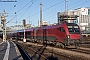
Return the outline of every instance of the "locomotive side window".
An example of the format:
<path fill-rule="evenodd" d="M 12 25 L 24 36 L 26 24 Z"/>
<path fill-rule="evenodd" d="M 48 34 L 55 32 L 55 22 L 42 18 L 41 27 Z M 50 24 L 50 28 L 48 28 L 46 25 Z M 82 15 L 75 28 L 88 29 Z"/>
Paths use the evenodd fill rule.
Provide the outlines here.
<path fill-rule="evenodd" d="M 66 32 L 65 31 L 63 27 L 58 27 L 60 28 L 56 28 L 62 32 Z"/>

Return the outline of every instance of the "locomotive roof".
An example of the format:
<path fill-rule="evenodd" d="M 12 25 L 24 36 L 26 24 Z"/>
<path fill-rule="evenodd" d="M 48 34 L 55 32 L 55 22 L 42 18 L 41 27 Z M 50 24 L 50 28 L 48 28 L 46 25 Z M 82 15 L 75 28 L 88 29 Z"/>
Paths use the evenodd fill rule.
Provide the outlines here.
<path fill-rule="evenodd" d="M 75 26 L 79 26 L 77 24 L 73 23 L 62 23 L 60 24 L 58 26 L 58 24 L 50 26 L 46 26 L 33 28 L 25 29 L 27 31 L 33 31 L 35 29 L 46 29 L 55 28 L 59 26 L 61 26 L 61 27 L 65 24 L 69 26 L 73 26 L 71 25 Z M 14 32 L 24 32 L 23 28 L 22 30 L 18 30 Z"/>
<path fill-rule="evenodd" d="M 28 28 L 30 29 L 26 29 L 26 31 L 33 31 L 34 28 Z"/>
<path fill-rule="evenodd" d="M 79 26 L 77 24 L 73 23 L 66 23 L 66 25 L 71 26 L 71 25 L 75 26 Z"/>
<path fill-rule="evenodd" d="M 18 30 L 15 32 L 23 32 L 23 30 Z"/>
<path fill-rule="evenodd" d="M 58 26 L 58 24 L 50 26 L 44 26 L 43 29 L 55 28 L 59 26 L 61 26 L 61 27 L 65 25 L 63 24 L 66 24 L 68 26 L 73 26 L 71 25 L 75 26 L 79 26 L 78 25 L 74 23 L 63 23 L 59 24 Z"/>
<path fill-rule="evenodd" d="M 60 25 L 57 24 L 55 25 L 47 26 L 41 27 L 44 29 L 56 28 L 59 26 L 63 26 L 63 24 L 58 24 Z"/>
<path fill-rule="evenodd" d="M 28 28 L 30 29 L 25 29 L 25 31 L 33 31 L 34 28 Z M 24 29 L 20 30 L 15 31 L 17 32 L 24 32 Z"/>

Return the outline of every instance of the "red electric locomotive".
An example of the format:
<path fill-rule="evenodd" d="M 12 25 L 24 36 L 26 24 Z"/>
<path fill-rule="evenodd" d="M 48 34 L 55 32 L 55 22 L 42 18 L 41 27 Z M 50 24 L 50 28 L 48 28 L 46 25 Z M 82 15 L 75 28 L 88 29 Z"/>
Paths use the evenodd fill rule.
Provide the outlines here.
<path fill-rule="evenodd" d="M 37 28 L 35 28 L 33 32 L 34 32 L 33 36 L 37 39 L 37 41 L 51 44 L 57 45 L 63 47 L 73 46 L 78 47 L 76 46 L 80 43 L 81 35 L 80 29 L 78 25 L 74 23 L 63 23 L 59 24 L 50 26 L 45 26 Z"/>
<path fill-rule="evenodd" d="M 34 41 L 42 43 L 50 44 L 54 44 L 54 45 L 63 47 L 64 48 L 69 46 L 73 46 L 77 47 L 79 44 L 81 40 L 81 34 L 80 29 L 78 25 L 74 23 L 60 23 L 62 24 L 58 24 L 50 26 L 45 26 L 33 28 L 27 29 L 25 31 L 25 37 L 27 40 Z M 22 39 L 24 38 L 24 30 L 18 30 L 17 33 L 17 38 Z M 14 35 L 13 37 L 15 37 Z"/>

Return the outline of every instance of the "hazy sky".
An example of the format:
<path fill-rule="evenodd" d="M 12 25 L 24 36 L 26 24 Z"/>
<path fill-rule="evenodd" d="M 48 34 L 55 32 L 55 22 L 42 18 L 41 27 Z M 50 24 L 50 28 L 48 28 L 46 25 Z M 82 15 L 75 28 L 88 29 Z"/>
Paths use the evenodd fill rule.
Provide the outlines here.
<path fill-rule="evenodd" d="M 26 23 L 29 24 L 29 23 L 34 25 L 37 26 L 38 24 L 38 20 L 40 20 L 40 12 L 39 14 L 40 8 L 40 4 L 41 2 L 43 6 L 42 7 L 43 12 L 42 13 L 43 16 L 42 19 L 49 22 L 50 24 L 55 23 L 57 23 L 57 14 L 58 12 L 62 12 L 65 11 L 65 0 L 17 0 L 17 2 L 0 2 L 0 12 L 3 12 L 5 10 L 7 13 L 6 22 L 10 21 L 11 22 L 7 23 L 7 26 L 11 26 L 16 25 L 16 22 L 17 20 L 17 24 L 22 24 L 22 20 L 25 19 L 26 19 Z M 68 6 L 68 10 L 72 10 L 83 7 L 90 7 L 90 0 L 68 0 L 67 4 Z M 16 11 L 16 15 L 15 13 Z"/>

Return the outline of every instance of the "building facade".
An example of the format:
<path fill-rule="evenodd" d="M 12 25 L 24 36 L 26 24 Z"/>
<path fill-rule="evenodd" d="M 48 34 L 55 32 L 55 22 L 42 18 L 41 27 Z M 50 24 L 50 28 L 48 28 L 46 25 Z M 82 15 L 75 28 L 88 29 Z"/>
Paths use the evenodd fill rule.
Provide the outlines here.
<path fill-rule="evenodd" d="M 79 14 L 77 15 L 79 16 L 77 20 L 78 25 L 80 26 L 81 30 L 86 30 L 86 31 L 90 30 L 89 23 L 90 25 L 90 9 L 88 8 L 81 8 L 77 9 L 77 10 Z"/>
<path fill-rule="evenodd" d="M 63 15 L 61 14 L 70 15 L 77 15 L 78 16 L 76 20 L 73 21 L 71 20 L 72 21 L 68 20 L 68 22 L 72 22 L 77 23 L 80 27 L 80 28 L 83 32 L 84 30 L 89 31 L 90 29 L 90 8 L 86 8 L 82 7 L 84 8 L 80 8 L 73 10 L 72 10 L 65 12 L 61 12 L 57 15 Z"/>

